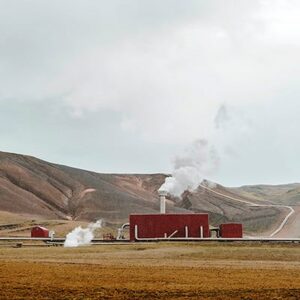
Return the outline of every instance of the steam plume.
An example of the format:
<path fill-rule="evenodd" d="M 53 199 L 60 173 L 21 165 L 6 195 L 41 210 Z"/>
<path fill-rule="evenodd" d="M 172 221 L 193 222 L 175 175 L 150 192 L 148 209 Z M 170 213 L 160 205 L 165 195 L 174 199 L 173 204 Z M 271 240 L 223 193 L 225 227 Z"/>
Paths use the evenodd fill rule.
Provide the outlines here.
<path fill-rule="evenodd" d="M 166 177 L 164 184 L 160 187 L 159 191 L 166 191 L 171 194 L 175 196 L 180 196 L 185 190 L 194 191 L 205 178 L 213 173 L 217 168 L 219 163 L 219 159 L 217 153 L 214 148 L 207 140 L 201 139 L 193 143 L 190 148 L 186 149 L 184 154 L 175 158 L 174 163 L 174 169 L 171 177 Z"/>
<path fill-rule="evenodd" d="M 88 245 L 94 237 L 94 231 L 97 229 L 102 227 L 103 220 L 99 220 L 98 221 L 94 223 L 90 223 L 87 228 L 82 228 L 81 226 L 77 227 L 71 232 L 67 234 L 66 239 L 64 243 L 64 247 L 76 247 L 84 245 Z"/>

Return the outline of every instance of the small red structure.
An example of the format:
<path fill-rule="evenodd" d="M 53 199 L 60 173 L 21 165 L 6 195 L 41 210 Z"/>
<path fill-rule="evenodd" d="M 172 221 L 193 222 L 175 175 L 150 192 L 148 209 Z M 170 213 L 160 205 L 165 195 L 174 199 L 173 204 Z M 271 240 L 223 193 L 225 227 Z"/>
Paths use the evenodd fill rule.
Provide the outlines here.
<path fill-rule="evenodd" d="M 236 223 L 228 223 L 226 224 L 221 224 L 219 234 L 221 238 L 242 238 L 243 236 L 243 231 L 242 224 Z"/>
<path fill-rule="evenodd" d="M 49 231 L 48 229 L 41 226 L 36 226 L 31 229 L 31 237 L 35 237 L 48 238 L 49 236 Z"/>
<path fill-rule="evenodd" d="M 200 214 L 194 213 L 196 214 L 134 214 L 130 215 L 130 240 L 133 241 L 141 239 L 170 238 L 206 238 L 210 236 L 208 220 L 208 214 Z"/>

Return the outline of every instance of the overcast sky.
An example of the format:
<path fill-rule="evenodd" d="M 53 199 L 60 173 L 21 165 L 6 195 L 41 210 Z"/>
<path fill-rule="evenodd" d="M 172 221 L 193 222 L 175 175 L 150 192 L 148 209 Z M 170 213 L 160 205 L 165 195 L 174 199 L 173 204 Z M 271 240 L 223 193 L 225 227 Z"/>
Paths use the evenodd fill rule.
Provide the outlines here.
<path fill-rule="evenodd" d="M 0 0 L 0 150 L 31 155 L 50 161 L 100 172 L 140 173 L 171 172 L 173 159 L 196 140 L 206 139 L 218 155 L 218 168 L 209 178 L 225 185 L 235 186 L 243 184 L 300 182 L 300 141 L 299 137 L 300 117 L 300 1 L 210 0 L 147 0 L 81 0 Z"/>

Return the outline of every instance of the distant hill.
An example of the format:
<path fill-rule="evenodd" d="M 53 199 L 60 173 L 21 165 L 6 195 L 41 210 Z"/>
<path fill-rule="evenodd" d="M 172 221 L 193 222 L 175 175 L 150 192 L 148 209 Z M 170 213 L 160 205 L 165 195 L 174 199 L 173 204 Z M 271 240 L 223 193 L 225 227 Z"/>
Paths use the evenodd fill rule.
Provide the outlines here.
<path fill-rule="evenodd" d="M 155 213 L 159 211 L 158 189 L 164 181 L 167 175 L 163 174 L 101 174 L 51 163 L 29 156 L 0 152 L 0 211 L 37 216 L 46 219 L 64 219 L 93 221 L 100 218 L 105 219 L 108 224 L 115 225 L 127 222 L 129 213 Z M 282 203 L 299 204 L 300 184 L 275 187 L 261 186 L 234 188 L 226 188 L 220 185 L 216 185 L 213 190 L 222 196 L 200 186 L 194 193 L 184 192 L 183 199 L 168 197 L 167 211 L 184 213 L 193 212 L 206 212 L 210 213 L 211 224 L 215 225 L 224 222 L 243 222 L 246 230 L 250 232 L 266 232 L 278 224 L 284 215 L 282 209 L 271 207 L 252 207 L 243 202 L 235 201 L 221 195 L 226 195 L 247 201 L 251 200 L 258 203 L 266 199 Z"/>
<path fill-rule="evenodd" d="M 263 199 L 271 201 L 277 203 L 287 205 L 300 205 L 300 183 L 291 183 L 293 184 L 275 185 L 260 185 L 244 186 L 237 188 L 231 190 L 243 196 L 249 197 L 253 199 Z"/>

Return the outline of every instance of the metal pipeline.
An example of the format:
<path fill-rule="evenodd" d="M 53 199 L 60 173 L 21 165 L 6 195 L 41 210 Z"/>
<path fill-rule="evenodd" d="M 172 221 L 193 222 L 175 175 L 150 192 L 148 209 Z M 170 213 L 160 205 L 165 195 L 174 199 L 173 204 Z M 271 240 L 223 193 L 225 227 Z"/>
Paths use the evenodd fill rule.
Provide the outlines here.
<path fill-rule="evenodd" d="M 177 232 L 178 231 L 173 232 L 169 237 L 147 238 L 139 238 L 138 235 L 138 227 L 136 224 L 134 228 L 134 232 L 135 240 L 138 241 L 190 241 L 225 241 L 256 242 L 289 242 L 300 243 L 300 238 L 267 238 L 259 237 L 237 238 L 214 238 L 208 237 L 210 238 L 199 237 L 201 238 L 193 237 L 173 237 Z"/>
<path fill-rule="evenodd" d="M 119 229 L 118 227 L 118 231 L 116 239 L 119 240 L 124 240 L 125 238 L 123 233 L 125 228 L 128 227 L 130 227 L 130 224 L 128 223 L 124 223 Z"/>

